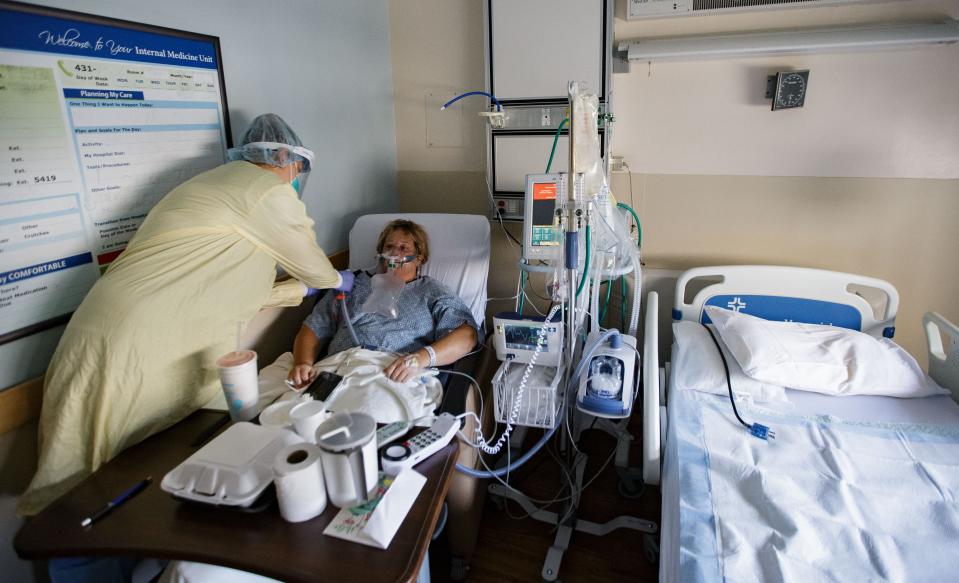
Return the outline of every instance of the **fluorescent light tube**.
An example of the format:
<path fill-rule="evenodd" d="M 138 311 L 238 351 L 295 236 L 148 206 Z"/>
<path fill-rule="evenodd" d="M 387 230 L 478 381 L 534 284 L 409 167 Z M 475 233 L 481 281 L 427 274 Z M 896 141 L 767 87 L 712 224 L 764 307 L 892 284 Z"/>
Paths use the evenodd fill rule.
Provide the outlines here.
<path fill-rule="evenodd" d="M 959 20 L 936 24 L 902 24 L 778 31 L 686 37 L 658 38 L 621 43 L 619 49 L 626 52 L 629 60 L 651 61 L 664 60 L 690 60 L 711 58 L 740 57 L 818 52 L 862 51 L 882 49 L 912 47 L 931 44 L 949 44 L 959 42 Z"/>

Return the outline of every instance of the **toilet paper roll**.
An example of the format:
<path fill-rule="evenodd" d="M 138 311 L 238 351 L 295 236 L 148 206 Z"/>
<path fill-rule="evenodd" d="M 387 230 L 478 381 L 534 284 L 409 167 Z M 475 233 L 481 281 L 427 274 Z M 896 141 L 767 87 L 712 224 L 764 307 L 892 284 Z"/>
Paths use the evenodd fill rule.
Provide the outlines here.
<path fill-rule="evenodd" d="M 289 445 L 278 452 L 274 464 L 274 482 L 281 516 L 288 522 L 302 522 L 313 518 L 323 512 L 327 503 L 327 497 L 321 463 L 321 450 L 314 445 L 307 443 Z"/>

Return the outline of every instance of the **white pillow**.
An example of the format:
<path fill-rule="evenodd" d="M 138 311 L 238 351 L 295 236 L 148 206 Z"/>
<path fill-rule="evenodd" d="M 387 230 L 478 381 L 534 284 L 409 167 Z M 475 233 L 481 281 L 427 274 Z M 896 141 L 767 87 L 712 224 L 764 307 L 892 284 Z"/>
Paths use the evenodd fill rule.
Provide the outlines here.
<path fill-rule="evenodd" d="M 672 357 L 671 375 L 675 388 L 682 390 L 693 390 L 715 394 L 728 395 L 726 377 L 721 358 L 708 332 L 701 324 L 689 321 L 673 322 L 674 347 Z M 754 402 L 788 402 L 784 388 L 752 379 L 744 374 L 741 368 L 717 333 L 717 341 L 723 349 L 730 372 L 730 384 L 735 395 L 748 394 Z"/>
<path fill-rule="evenodd" d="M 888 338 L 878 339 L 858 331 L 833 326 L 771 321 L 708 305 L 706 312 L 746 375 L 764 382 L 830 395 L 874 395 L 906 398 L 945 394 L 944 390 L 924 374 L 913 357 Z"/>

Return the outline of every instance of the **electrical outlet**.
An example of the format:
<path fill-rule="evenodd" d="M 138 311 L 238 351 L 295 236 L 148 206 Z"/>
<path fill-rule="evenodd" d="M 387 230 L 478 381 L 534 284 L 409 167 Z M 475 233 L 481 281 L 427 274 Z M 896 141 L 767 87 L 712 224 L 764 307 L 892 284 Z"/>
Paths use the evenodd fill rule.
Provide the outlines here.
<path fill-rule="evenodd" d="M 494 196 L 494 207 L 491 213 L 491 218 L 499 220 L 510 221 L 520 221 L 524 220 L 523 207 L 524 200 L 522 196 Z"/>

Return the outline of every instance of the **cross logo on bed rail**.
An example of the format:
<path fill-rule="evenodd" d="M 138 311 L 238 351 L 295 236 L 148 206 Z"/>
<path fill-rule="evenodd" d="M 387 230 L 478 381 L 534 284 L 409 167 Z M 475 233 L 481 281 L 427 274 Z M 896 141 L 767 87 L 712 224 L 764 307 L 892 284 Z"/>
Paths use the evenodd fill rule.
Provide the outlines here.
<path fill-rule="evenodd" d="M 745 308 L 747 304 L 741 300 L 741 298 L 737 296 L 731 302 L 727 303 L 727 307 L 736 312 L 740 312 Z"/>

